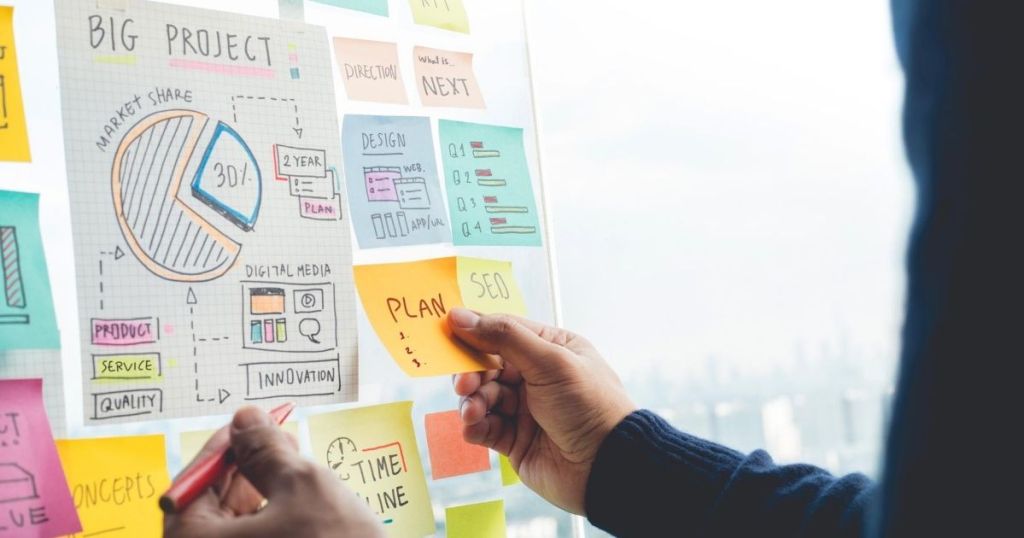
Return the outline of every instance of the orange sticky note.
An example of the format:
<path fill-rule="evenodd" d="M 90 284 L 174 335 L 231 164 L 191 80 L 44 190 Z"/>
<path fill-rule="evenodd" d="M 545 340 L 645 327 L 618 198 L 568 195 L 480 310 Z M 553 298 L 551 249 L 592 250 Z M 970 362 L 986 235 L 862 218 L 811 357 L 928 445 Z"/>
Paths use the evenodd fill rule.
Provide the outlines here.
<path fill-rule="evenodd" d="M 461 419 L 457 410 L 445 412 L 432 413 L 425 415 L 425 425 L 432 477 L 435 480 L 485 471 L 491 469 L 489 453 L 485 447 L 468 443 L 463 439 Z"/>
<path fill-rule="evenodd" d="M 401 104 L 409 104 L 400 68 L 397 45 L 393 43 L 345 38 L 334 38 L 334 45 L 337 61 L 349 100 Z"/>
<path fill-rule="evenodd" d="M 29 143 L 21 92 L 13 29 L 13 7 L 0 5 L 0 161 L 30 161 Z"/>
<path fill-rule="evenodd" d="M 495 359 L 473 352 L 455 340 L 447 323 L 447 313 L 456 306 L 463 306 L 461 290 L 458 285 L 456 257 L 449 257 L 407 263 L 355 266 L 353 270 L 362 305 L 377 335 L 398 365 L 406 374 L 415 377 L 424 377 L 496 369 L 499 365 Z"/>
<path fill-rule="evenodd" d="M 473 55 L 469 53 L 450 51 L 417 46 L 414 50 L 414 62 L 418 89 L 423 106 L 486 109 L 485 101 L 473 70 Z"/>

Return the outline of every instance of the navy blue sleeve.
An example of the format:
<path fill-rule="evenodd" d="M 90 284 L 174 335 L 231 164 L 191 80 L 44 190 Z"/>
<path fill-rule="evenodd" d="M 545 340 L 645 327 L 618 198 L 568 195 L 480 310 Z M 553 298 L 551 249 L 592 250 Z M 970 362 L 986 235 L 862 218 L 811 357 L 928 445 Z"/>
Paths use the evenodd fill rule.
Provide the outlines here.
<path fill-rule="evenodd" d="M 807 465 L 775 465 L 765 451 L 757 451 L 747 456 L 713 443 L 682 433 L 649 411 L 638 411 L 621 422 L 604 442 L 593 466 L 586 493 L 586 512 L 592 524 L 614 535 L 623 537 L 679 535 L 708 537 L 731 536 L 861 537 L 865 511 L 872 497 L 873 486 L 863 474 L 836 478 L 823 470 Z"/>

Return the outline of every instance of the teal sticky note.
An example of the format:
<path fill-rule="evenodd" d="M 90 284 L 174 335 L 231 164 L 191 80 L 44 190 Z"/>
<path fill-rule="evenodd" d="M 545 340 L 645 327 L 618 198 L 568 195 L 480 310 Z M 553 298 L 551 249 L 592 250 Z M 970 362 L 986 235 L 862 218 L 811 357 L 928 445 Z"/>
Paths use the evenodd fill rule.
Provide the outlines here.
<path fill-rule="evenodd" d="M 511 246 L 542 246 L 542 239 L 538 212 L 524 146 L 522 129 L 518 128 L 440 120 L 439 130 L 453 235 L 454 245 Z"/>
<path fill-rule="evenodd" d="M 0 190 L 0 350 L 15 349 L 58 349 L 60 345 L 47 269 L 39 227 L 38 195 Z"/>
<path fill-rule="evenodd" d="M 318 3 L 364 12 L 385 17 L 389 16 L 388 0 L 311 0 Z"/>

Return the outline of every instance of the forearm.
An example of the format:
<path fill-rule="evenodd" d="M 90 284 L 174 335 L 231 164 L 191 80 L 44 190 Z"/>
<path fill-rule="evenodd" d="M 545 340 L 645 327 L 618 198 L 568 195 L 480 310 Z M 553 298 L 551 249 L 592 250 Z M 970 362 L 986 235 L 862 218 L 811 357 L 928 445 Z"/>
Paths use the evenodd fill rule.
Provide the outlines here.
<path fill-rule="evenodd" d="M 658 536 L 671 529 L 694 536 L 756 535 L 773 536 L 859 536 L 862 528 L 863 512 L 871 494 L 871 481 L 859 474 L 837 479 L 825 471 L 806 465 L 776 466 L 762 450 L 746 456 L 724 447 L 680 432 L 652 413 L 642 410 L 626 418 L 606 439 L 595 462 L 587 488 L 586 503 L 587 514 L 593 524 L 618 536 Z"/>

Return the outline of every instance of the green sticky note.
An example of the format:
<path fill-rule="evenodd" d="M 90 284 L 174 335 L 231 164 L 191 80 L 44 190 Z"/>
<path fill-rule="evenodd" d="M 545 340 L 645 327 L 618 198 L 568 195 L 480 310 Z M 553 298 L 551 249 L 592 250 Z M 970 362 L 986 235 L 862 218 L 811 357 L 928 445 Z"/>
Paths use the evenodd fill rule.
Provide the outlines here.
<path fill-rule="evenodd" d="M 454 245 L 509 246 L 542 246 L 542 239 L 538 211 L 526 156 L 522 129 L 509 127 L 440 120 L 439 129 Z"/>
<path fill-rule="evenodd" d="M 0 350 L 13 349 L 58 349 L 60 345 L 47 269 L 39 227 L 38 195 L 0 190 Z"/>
<path fill-rule="evenodd" d="M 499 454 L 499 465 L 501 474 L 502 486 L 510 486 L 519 484 L 521 481 L 518 475 L 511 465 L 510 461 L 506 456 Z"/>
<path fill-rule="evenodd" d="M 385 17 L 389 16 L 388 0 L 311 0 L 318 3 L 364 12 Z"/>
<path fill-rule="evenodd" d="M 503 500 L 446 508 L 446 537 L 451 538 L 506 538 L 506 524 Z"/>

